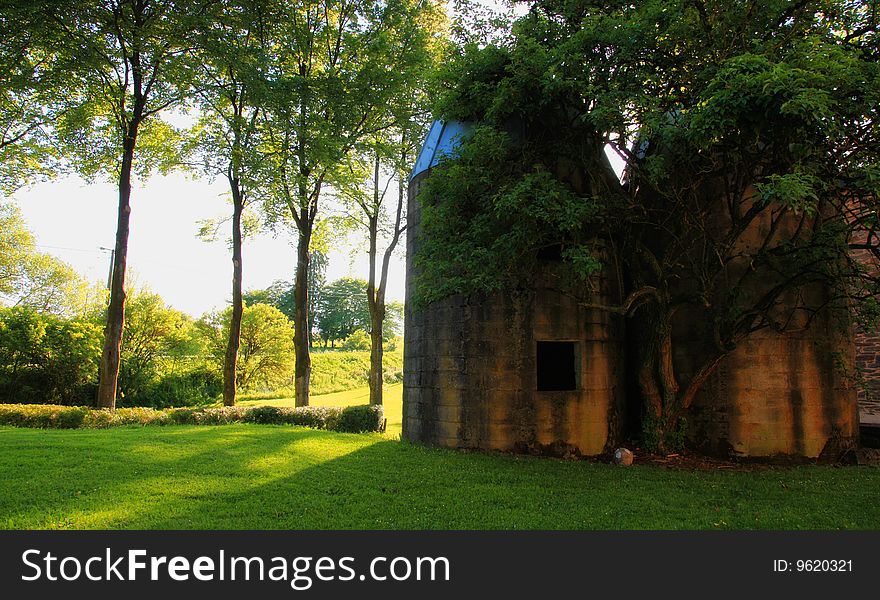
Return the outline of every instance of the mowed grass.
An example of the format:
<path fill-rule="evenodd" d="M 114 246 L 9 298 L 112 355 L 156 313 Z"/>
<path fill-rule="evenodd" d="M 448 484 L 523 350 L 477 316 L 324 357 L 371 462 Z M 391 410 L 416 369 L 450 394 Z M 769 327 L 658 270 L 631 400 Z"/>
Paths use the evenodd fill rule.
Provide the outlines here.
<path fill-rule="evenodd" d="M 793 529 L 880 528 L 880 467 L 811 467 L 685 472 L 644 465 L 626 468 L 588 462 L 432 449 L 393 440 L 378 434 L 345 434 L 291 427 L 238 424 L 225 426 L 124 427 L 104 430 L 35 430 L 0 427 L 0 527 L 64 529 L 110 528 L 165 529 L 745 529 L 750 528 Z"/>

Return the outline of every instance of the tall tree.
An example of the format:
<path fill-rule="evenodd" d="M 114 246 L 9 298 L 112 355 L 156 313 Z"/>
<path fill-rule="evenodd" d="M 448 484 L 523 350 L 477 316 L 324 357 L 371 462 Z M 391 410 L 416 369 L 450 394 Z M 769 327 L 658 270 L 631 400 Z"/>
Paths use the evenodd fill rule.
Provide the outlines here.
<path fill-rule="evenodd" d="M 322 302 L 323 293 L 326 280 L 326 271 L 329 260 L 328 261 L 327 252 L 317 249 L 312 249 L 309 263 L 308 284 L 308 292 L 309 306 L 308 310 L 309 334 L 309 347 L 314 347 L 314 335 L 317 323 L 318 308 Z M 281 310 L 287 314 L 289 318 L 293 319 L 295 315 L 295 303 L 291 304 L 294 314 L 290 314 L 282 308 Z M 291 300 L 295 300 L 295 290 L 292 290 Z"/>
<path fill-rule="evenodd" d="M 409 62 L 402 65 L 400 90 L 386 103 L 384 118 L 389 125 L 366 137 L 359 145 L 358 166 L 363 176 L 353 178 L 353 185 L 341 190 L 341 195 L 354 210 L 353 218 L 366 231 L 369 266 L 367 294 L 370 317 L 371 361 L 369 380 L 371 404 L 383 404 L 383 329 L 386 313 L 386 291 L 390 262 L 406 229 L 407 175 L 425 132 L 430 112 L 430 85 L 441 57 L 448 49 L 442 42 L 442 34 L 447 25 L 445 17 L 438 6 L 434 12 L 425 9 L 415 10 L 409 20 L 409 27 L 398 30 L 398 44 Z M 392 186 L 396 189 L 392 201 L 387 200 Z"/>
<path fill-rule="evenodd" d="M 189 41 L 191 16 L 198 12 L 197 3 L 166 0 L 91 0 L 77 3 L 44 2 L 45 13 L 51 24 L 53 43 L 58 50 L 76 58 L 86 101 L 75 111 L 69 111 L 56 127 L 77 170 L 88 178 L 102 173 L 113 178 L 118 186 L 117 230 L 104 344 L 99 372 L 98 406 L 115 408 L 125 306 L 125 281 L 130 220 L 133 175 L 146 176 L 173 152 L 177 144 L 171 141 L 173 129 L 159 117 L 161 113 L 181 102 L 188 76 L 184 51 Z"/>
<path fill-rule="evenodd" d="M 351 208 L 351 217 L 366 233 L 369 270 L 366 292 L 370 317 L 371 362 L 369 379 L 371 404 L 383 404 L 383 330 L 386 312 L 386 296 L 388 273 L 392 258 L 406 229 L 406 201 L 408 168 L 423 135 L 426 113 L 419 111 L 419 105 L 407 106 L 409 114 L 401 114 L 396 125 L 366 140 L 360 159 L 362 171 L 370 174 L 363 179 L 355 180 L 352 188 L 342 190 L 342 197 Z M 395 198 L 393 202 L 388 201 L 389 194 Z M 384 241 L 385 247 L 380 250 L 380 246 Z"/>
<path fill-rule="evenodd" d="M 308 282 L 311 244 L 323 189 L 328 185 L 338 185 L 348 177 L 346 165 L 357 143 L 367 135 L 388 126 L 381 109 L 402 87 L 409 48 L 400 45 L 400 32 L 410 27 L 409 18 L 420 11 L 435 9 L 437 3 L 429 0 L 391 0 L 387 1 L 321 0 L 286 5 L 279 21 L 276 64 L 271 72 L 270 101 L 264 122 L 269 140 L 267 155 L 274 171 L 272 190 L 278 205 L 286 211 L 298 234 L 295 286 L 296 402 L 298 406 L 308 405 L 311 364 L 309 351 Z"/>
<path fill-rule="evenodd" d="M 227 179 L 232 203 L 231 227 L 232 281 L 232 304 L 223 372 L 223 401 L 228 407 L 235 404 L 237 367 L 243 309 L 242 288 L 243 261 L 242 252 L 243 227 L 242 220 L 245 209 L 260 191 L 259 163 L 255 150 L 259 144 L 259 120 L 267 61 L 266 54 L 272 50 L 267 47 L 266 24 L 274 18 L 270 12 L 275 4 L 254 0 L 224 0 L 213 5 L 205 15 L 205 23 L 200 29 L 193 55 L 197 65 L 197 81 L 195 85 L 202 115 L 198 136 L 204 160 L 203 169 L 211 176 L 221 175 Z"/>

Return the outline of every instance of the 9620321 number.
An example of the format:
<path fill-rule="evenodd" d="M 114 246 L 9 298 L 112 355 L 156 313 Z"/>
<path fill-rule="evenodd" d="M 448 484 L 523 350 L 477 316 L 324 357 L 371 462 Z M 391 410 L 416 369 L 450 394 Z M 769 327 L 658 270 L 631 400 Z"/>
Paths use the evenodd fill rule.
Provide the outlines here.
<path fill-rule="evenodd" d="M 794 564 L 795 570 L 801 572 L 852 572 L 852 560 L 834 559 L 810 559 L 802 560 L 798 559 Z"/>

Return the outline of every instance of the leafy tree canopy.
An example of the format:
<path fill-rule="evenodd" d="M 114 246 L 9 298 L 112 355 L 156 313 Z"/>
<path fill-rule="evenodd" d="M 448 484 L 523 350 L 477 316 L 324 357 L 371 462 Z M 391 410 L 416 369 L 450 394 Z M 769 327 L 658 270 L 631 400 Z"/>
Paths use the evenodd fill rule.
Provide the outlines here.
<path fill-rule="evenodd" d="M 245 306 L 242 318 L 237 379 L 243 389 L 270 389 L 290 383 L 293 367 L 294 355 L 293 336 L 294 332 L 293 323 L 277 308 L 263 303 Z M 231 311 L 227 310 L 223 315 L 224 338 L 228 330 Z"/>
<path fill-rule="evenodd" d="M 539 0 L 495 44 L 466 46 L 447 66 L 446 90 L 436 103 L 439 117 L 472 122 L 476 128 L 457 156 L 443 163 L 424 184 L 418 297 L 423 303 L 457 293 L 518 288 L 543 252 L 557 255 L 575 277 L 586 278 L 603 266 L 594 243 L 611 244 L 626 276 L 619 301 L 603 308 L 630 316 L 641 347 L 639 383 L 652 414 L 670 429 L 720 360 L 753 332 L 769 327 L 779 331 L 805 326 L 828 305 L 854 305 L 865 322 L 877 315 L 878 275 L 863 260 L 880 260 L 878 204 L 880 197 L 880 64 L 877 1 L 648 0 L 644 2 Z M 673 369 L 674 321 L 677 312 L 705 326 L 705 361 L 683 377 Z M 608 147 L 626 166 L 623 181 L 618 180 L 604 154 Z"/>
<path fill-rule="evenodd" d="M 344 340 L 357 330 L 368 330 L 370 326 L 370 316 L 367 300 L 367 282 L 360 279 L 345 277 L 329 283 L 324 287 L 321 297 L 321 303 L 318 309 L 318 329 L 322 338 L 326 341 L 334 342 Z"/>

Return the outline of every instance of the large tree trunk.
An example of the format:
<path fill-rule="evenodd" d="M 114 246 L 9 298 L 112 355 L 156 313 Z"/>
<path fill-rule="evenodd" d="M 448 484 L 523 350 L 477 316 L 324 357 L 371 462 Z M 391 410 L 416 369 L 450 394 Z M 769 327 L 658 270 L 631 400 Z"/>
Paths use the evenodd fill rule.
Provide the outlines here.
<path fill-rule="evenodd" d="M 682 442 L 682 420 L 699 391 L 728 353 L 722 350 L 707 354 L 691 376 L 681 383 L 674 367 L 672 320 L 674 311 L 664 306 L 649 305 L 642 308 L 632 320 L 631 325 L 636 332 L 638 343 L 637 364 L 638 382 L 645 407 L 642 423 L 644 441 L 649 449 L 662 453 L 678 450 Z"/>
<path fill-rule="evenodd" d="M 232 178 L 230 184 L 234 207 L 232 223 L 232 259 L 233 267 L 232 290 L 232 312 L 223 373 L 223 400 L 225 406 L 234 406 L 236 394 L 237 359 L 240 341 L 241 323 L 243 311 L 242 290 L 242 249 L 241 218 L 243 210 L 243 201 L 238 179 Z"/>
<path fill-rule="evenodd" d="M 308 293 L 308 275 L 310 259 L 309 249 L 311 230 L 305 227 L 299 227 L 299 233 L 297 263 L 295 283 L 295 299 L 294 340 L 296 353 L 295 368 L 295 406 L 309 406 L 309 401 L 311 365 L 310 358 L 309 342 Z M 307 218 L 302 220 L 307 223 Z"/>
<path fill-rule="evenodd" d="M 97 407 L 115 409 L 125 308 L 125 280 L 130 217 L 131 175 L 137 132 L 137 122 L 133 121 L 129 126 L 123 145 L 123 153 L 119 179 L 119 195 L 116 238 L 113 267 L 111 278 L 110 300 L 108 308 L 103 349 L 99 367 L 99 383 L 97 397 Z"/>
<path fill-rule="evenodd" d="M 383 363 L 382 330 L 384 315 L 384 290 L 377 290 L 376 277 L 377 244 L 378 240 L 378 218 L 370 215 L 369 222 L 369 246 L 368 250 L 369 270 L 367 289 L 368 302 L 371 324 L 370 330 L 371 344 L 370 369 L 369 374 L 370 405 L 381 405 L 383 401 Z M 379 159 L 377 154 L 375 164 L 374 192 L 378 197 Z M 378 207 L 378 198 L 373 200 Z"/>
<path fill-rule="evenodd" d="M 669 321 L 664 307 L 655 303 L 648 303 L 640 308 L 631 318 L 631 326 L 636 334 L 637 352 L 637 381 L 644 405 L 641 423 L 643 442 L 649 450 L 665 453 L 670 450 L 668 437 L 678 418 L 672 416 L 676 403 L 677 384 L 671 362 L 671 332 L 668 326 Z"/>
<path fill-rule="evenodd" d="M 383 405 L 383 348 L 382 341 L 383 333 L 384 307 L 377 304 L 371 303 L 370 311 L 371 313 L 371 330 L 370 334 L 371 340 L 370 371 L 369 379 L 370 391 L 370 405 Z"/>

